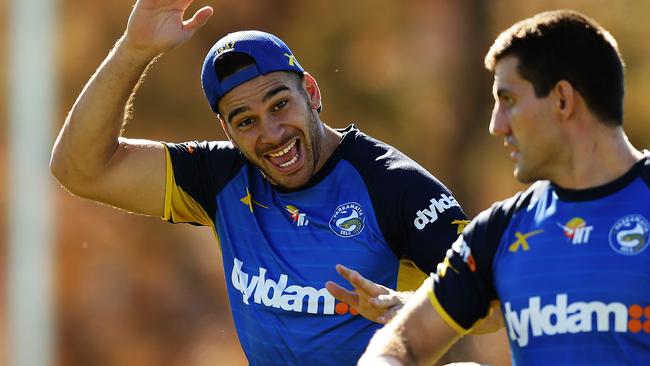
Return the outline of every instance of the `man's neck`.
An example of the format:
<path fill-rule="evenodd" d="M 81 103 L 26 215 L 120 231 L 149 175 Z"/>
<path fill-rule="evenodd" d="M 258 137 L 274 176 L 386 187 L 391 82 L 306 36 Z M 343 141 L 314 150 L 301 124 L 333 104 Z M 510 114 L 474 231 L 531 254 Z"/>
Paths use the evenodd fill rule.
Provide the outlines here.
<path fill-rule="evenodd" d="M 634 147 L 629 141 L 622 127 L 611 127 L 598 123 L 593 128 L 581 131 L 573 135 L 568 154 L 563 165 L 551 180 L 560 187 L 568 189 L 586 189 L 606 184 L 625 174 L 635 163 L 643 158 L 643 153 Z"/>

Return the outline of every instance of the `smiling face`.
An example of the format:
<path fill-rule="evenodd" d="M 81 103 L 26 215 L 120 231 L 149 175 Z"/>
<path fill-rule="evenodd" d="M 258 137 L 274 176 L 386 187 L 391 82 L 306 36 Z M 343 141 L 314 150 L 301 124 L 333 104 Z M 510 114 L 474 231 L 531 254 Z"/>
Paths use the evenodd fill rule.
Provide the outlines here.
<path fill-rule="evenodd" d="M 537 98 L 532 84 L 521 77 L 518 71 L 518 59 L 513 56 L 506 56 L 498 61 L 495 68 L 493 90 L 495 103 L 490 124 L 490 133 L 504 138 L 504 145 L 511 151 L 510 156 L 515 165 L 514 175 L 519 182 L 528 183 L 541 179 L 552 179 L 556 163 L 560 158 L 562 150 L 562 140 L 553 112 L 555 101 L 552 95 Z"/>
<path fill-rule="evenodd" d="M 319 118 L 316 110 L 320 104 L 320 93 L 314 80 L 307 72 L 302 80 L 297 74 L 288 72 L 275 72 L 257 77 L 238 86 L 226 94 L 219 102 L 219 118 L 226 134 L 250 162 L 260 168 L 271 183 L 288 188 L 297 188 L 307 183 L 335 148 L 335 144 L 328 143 L 332 136 L 326 134 L 326 130 Z"/>

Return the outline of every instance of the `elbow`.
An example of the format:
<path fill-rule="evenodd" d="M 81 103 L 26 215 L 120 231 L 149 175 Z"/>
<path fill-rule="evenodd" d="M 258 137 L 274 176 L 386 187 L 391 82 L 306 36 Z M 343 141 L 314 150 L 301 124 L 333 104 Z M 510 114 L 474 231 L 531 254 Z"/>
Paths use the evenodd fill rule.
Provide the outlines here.
<path fill-rule="evenodd" d="M 82 188 L 86 186 L 84 183 L 85 178 L 79 172 L 75 167 L 74 163 L 69 159 L 67 159 L 61 149 L 57 149 L 57 145 L 55 145 L 50 158 L 49 167 L 50 174 L 58 181 L 58 183 L 72 194 L 81 197 L 85 196 Z"/>
<path fill-rule="evenodd" d="M 50 156 L 49 168 L 50 174 L 60 182 L 63 174 L 64 169 L 62 168 L 62 164 L 59 157 L 59 154 L 57 154 L 56 145 L 55 147 L 52 151 L 51 158 Z"/>
<path fill-rule="evenodd" d="M 50 174 L 62 185 L 67 188 L 66 181 L 70 180 L 69 179 L 70 173 L 69 163 L 66 163 L 66 159 L 64 157 L 57 140 L 53 148 L 50 159 L 49 166 Z"/>

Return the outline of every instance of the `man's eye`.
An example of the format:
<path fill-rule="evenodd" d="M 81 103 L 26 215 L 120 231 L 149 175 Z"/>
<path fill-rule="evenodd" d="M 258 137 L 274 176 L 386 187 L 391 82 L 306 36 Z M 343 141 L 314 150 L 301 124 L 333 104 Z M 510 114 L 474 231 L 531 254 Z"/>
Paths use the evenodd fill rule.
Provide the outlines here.
<path fill-rule="evenodd" d="M 282 100 L 276 104 L 275 105 L 273 108 L 273 111 L 278 111 L 284 108 L 288 103 L 288 101 L 286 100 Z"/>
<path fill-rule="evenodd" d="M 252 118 L 247 118 L 237 123 L 237 128 L 244 128 L 248 126 L 254 122 Z"/>

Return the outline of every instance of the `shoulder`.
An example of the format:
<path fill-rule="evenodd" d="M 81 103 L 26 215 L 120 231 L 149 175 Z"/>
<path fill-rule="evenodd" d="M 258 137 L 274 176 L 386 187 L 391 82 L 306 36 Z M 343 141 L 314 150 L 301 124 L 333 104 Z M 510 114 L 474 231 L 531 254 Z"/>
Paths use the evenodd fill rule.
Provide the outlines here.
<path fill-rule="evenodd" d="M 474 220 L 465 229 L 469 234 L 473 231 L 482 229 L 487 232 L 489 236 L 498 235 L 504 230 L 512 217 L 518 212 L 542 204 L 548 200 L 552 191 L 552 184 L 548 181 L 537 181 L 527 189 L 519 192 L 507 199 L 495 202 L 491 207 L 478 214 Z"/>
<path fill-rule="evenodd" d="M 230 141 L 191 141 L 180 143 L 163 143 L 169 154 L 168 158 L 170 163 L 168 169 L 173 175 L 178 185 L 186 188 L 200 184 L 205 184 L 204 190 L 209 191 L 223 187 L 228 182 L 246 165 L 247 161 L 241 152 Z"/>
<path fill-rule="evenodd" d="M 416 189 L 421 185 L 429 186 L 433 183 L 442 186 L 441 182 L 436 179 L 432 174 L 412 159 L 393 146 L 368 135 L 358 130 L 352 125 L 344 130 L 345 136 L 345 144 L 342 159 L 352 164 L 366 181 L 392 185 L 392 189 Z"/>
<path fill-rule="evenodd" d="M 193 154 L 196 152 L 200 154 L 212 154 L 217 153 L 229 154 L 227 153 L 236 154 L 240 154 L 238 149 L 229 141 L 187 141 L 189 142 L 175 143 L 163 142 L 163 144 L 171 153 L 188 154 Z"/>

